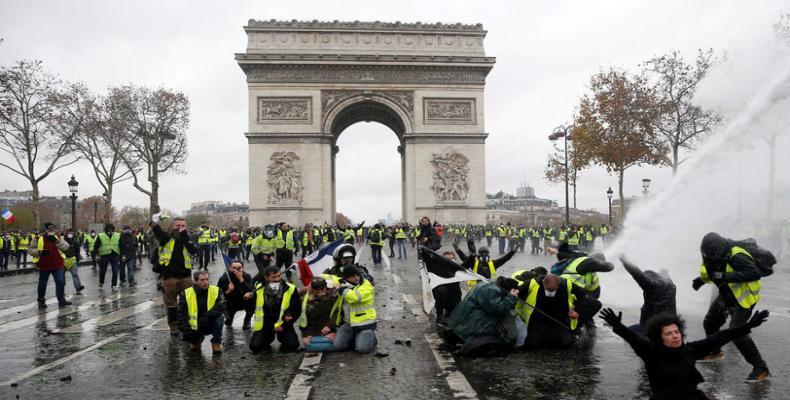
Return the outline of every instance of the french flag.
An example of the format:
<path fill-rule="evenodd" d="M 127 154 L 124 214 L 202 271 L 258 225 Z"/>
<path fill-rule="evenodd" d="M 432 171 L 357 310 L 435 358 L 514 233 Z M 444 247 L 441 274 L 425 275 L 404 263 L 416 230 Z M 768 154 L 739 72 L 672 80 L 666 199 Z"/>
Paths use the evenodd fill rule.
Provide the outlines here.
<path fill-rule="evenodd" d="M 331 268 L 334 264 L 333 254 L 336 248 L 345 242 L 343 238 L 340 238 L 326 246 L 302 259 L 297 261 L 299 279 L 304 286 L 309 286 L 314 276 L 321 275 L 326 268 Z"/>
<path fill-rule="evenodd" d="M 8 223 L 13 223 L 15 218 L 13 214 L 10 210 L 10 209 L 6 207 L 2 209 L 2 212 L 0 212 L 0 216 Z"/>

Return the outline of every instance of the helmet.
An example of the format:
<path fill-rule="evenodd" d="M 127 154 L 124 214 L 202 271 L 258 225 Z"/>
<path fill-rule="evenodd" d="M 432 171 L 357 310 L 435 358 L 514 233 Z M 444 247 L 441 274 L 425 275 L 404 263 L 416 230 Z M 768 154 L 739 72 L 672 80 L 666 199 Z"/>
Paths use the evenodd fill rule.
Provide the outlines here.
<path fill-rule="evenodd" d="M 347 243 L 341 245 L 336 248 L 333 254 L 333 260 L 339 260 L 346 257 L 356 257 L 356 251 L 353 245 Z"/>

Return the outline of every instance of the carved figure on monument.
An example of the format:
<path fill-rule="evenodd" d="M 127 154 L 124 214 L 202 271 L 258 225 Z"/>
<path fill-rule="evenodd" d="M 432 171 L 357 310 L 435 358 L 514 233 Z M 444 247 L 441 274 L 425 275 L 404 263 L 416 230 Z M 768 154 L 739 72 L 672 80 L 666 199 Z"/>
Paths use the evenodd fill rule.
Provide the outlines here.
<path fill-rule="evenodd" d="M 438 154 L 433 153 L 431 163 L 434 169 L 432 190 L 434 191 L 436 200 L 440 202 L 453 201 L 466 201 L 469 190 L 468 176 L 469 174 L 469 159 L 462 154 L 456 152 L 452 153 Z"/>
<path fill-rule="evenodd" d="M 270 163 L 268 169 L 269 201 L 272 204 L 294 202 L 298 202 L 302 200 L 302 171 L 299 156 L 293 152 L 286 152 L 282 151 L 273 153 L 270 158 Z"/>

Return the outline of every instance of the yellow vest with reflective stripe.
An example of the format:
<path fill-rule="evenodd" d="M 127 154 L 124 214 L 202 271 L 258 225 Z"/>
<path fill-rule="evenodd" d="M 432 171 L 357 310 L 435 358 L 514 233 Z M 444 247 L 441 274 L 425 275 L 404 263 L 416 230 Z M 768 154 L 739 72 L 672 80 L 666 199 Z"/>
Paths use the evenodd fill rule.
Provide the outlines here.
<path fill-rule="evenodd" d="M 406 237 L 406 235 L 403 229 L 401 228 L 397 228 L 396 231 L 395 238 L 398 239 L 405 239 Z"/>
<path fill-rule="evenodd" d="M 488 260 L 488 264 L 490 275 L 489 279 L 492 279 L 496 277 L 496 269 L 492 260 Z M 467 282 L 468 289 L 470 290 L 476 285 L 478 281 L 475 280 L 471 280 Z M 473 273 L 477 273 L 479 266 L 479 259 L 475 258 L 475 263 L 473 267 Z"/>
<path fill-rule="evenodd" d="M 161 265 L 168 266 L 171 260 L 174 247 L 175 243 L 175 239 L 171 238 L 164 246 L 160 247 L 159 252 L 159 261 Z M 183 251 L 184 265 L 186 269 L 191 269 L 192 265 L 191 258 L 188 251 L 187 251 L 186 247 L 183 247 Z"/>
<path fill-rule="evenodd" d="M 194 287 L 186 288 L 184 293 L 187 306 L 188 322 L 192 330 L 198 330 L 198 307 L 196 293 Z M 214 306 L 219 295 L 219 286 L 209 285 L 208 290 L 206 311 L 210 311 Z"/>
<path fill-rule="evenodd" d="M 255 288 L 256 292 L 256 301 L 254 319 L 253 328 L 255 332 L 262 330 L 264 322 L 264 317 L 265 287 L 260 282 L 257 283 Z M 291 299 L 296 287 L 292 283 L 285 282 L 287 286 L 287 289 L 284 294 L 281 303 L 279 316 L 274 326 L 276 328 L 282 326 L 284 322 L 282 319 L 284 313 L 290 306 Z"/>
<path fill-rule="evenodd" d="M 593 272 L 589 272 L 582 275 L 577 274 L 577 268 L 581 263 L 590 257 L 582 256 L 584 257 L 578 257 L 572 260 L 564 269 L 561 276 L 571 281 L 578 286 L 588 291 L 595 291 L 599 286 L 599 279 L 597 273 Z"/>
<path fill-rule="evenodd" d="M 760 299 L 761 284 L 760 280 L 755 280 L 757 281 L 730 283 L 727 284 L 732 292 L 736 300 L 741 307 L 747 309 L 752 308 Z M 751 254 L 741 247 L 733 246 L 730 252 L 730 259 L 738 254 L 744 254 L 752 258 Z M 708 274 L 704 262 L 701 266 L 700 278 L 707 283 L 712 282 Z M 726 273 L 736 272 L 728 262 L 725 269 Z"/>
<path fill-rule="evenodd" d="M 211 241 L 211 234 L 210 229 L 202 229 L 201 227 L 201 232 L 198 238 L 198 244 L 209 244 Z"/>
<path fill-rule="evenodd" d="M 374 303 L 374 287 L 369 281 L 365 280 L 359 285 L 347 290 L 340 296 L 333 307 L 332 314 L 336 314 L 336 324 L 341 325 L 341 317 L 340 308 L 343 308 L 342 319 L 352 327 L 368 325 L 376 322 L 377 315 Z"/>
<path fill-rule="evenodd" d="M 581 236 L 579 232 L 578 231 L 574 233 L 571 233 L 568 237 L 568 244 L 571 245 L 578 245 L 580 241 Z"/>
<path fill-rule="evenodd" d="M 20 250 L 27 250 L 29 245 L 30 239 L 24 236 L 19 239 L 17 249 Z"/>
<path fill-rule="evenodd" d="M 515 310 L 517 314 L 524 322 L 528 327 L 530 318 L 536 306 L 538 293 L 540 286 L 535 279 L 532 279 L 529 285 L 528 294 L 525 301 L 519 300 L 516 305 Z M 573 283 L 570 280 L 566 279 L 562 282 L 566 283 L 569 311 L 574 310 L 574 297 L 572 293 L 572 287 Z M 578 319 L 570 318 L 570 330 L 575 330 L 578 324 Z"/>

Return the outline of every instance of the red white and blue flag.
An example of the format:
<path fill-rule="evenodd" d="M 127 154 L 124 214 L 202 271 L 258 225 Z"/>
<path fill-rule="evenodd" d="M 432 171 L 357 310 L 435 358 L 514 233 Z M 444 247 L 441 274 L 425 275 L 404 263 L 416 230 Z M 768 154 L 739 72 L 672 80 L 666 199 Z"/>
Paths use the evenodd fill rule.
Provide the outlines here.
<path fill-rule="evenodd" d="M 8 207 L 4 207 L 0 213 L 0 216 L 8 223 L 13 223 L 13 222 L 15 218 L 13 214 Z"/>
<path fill-rule="evenodd" d="M 297 263 L 299 268 L 298 271 L 299 278 L 305 286 L 308 286 L 314 276 L 318 276 L 322 274 L 324 270 L 331 268 L 334 264 L 333 254 L 336 248 L 344 243 L 344 239 L 340 238 L 304 258 L 300 259 Z"/>

